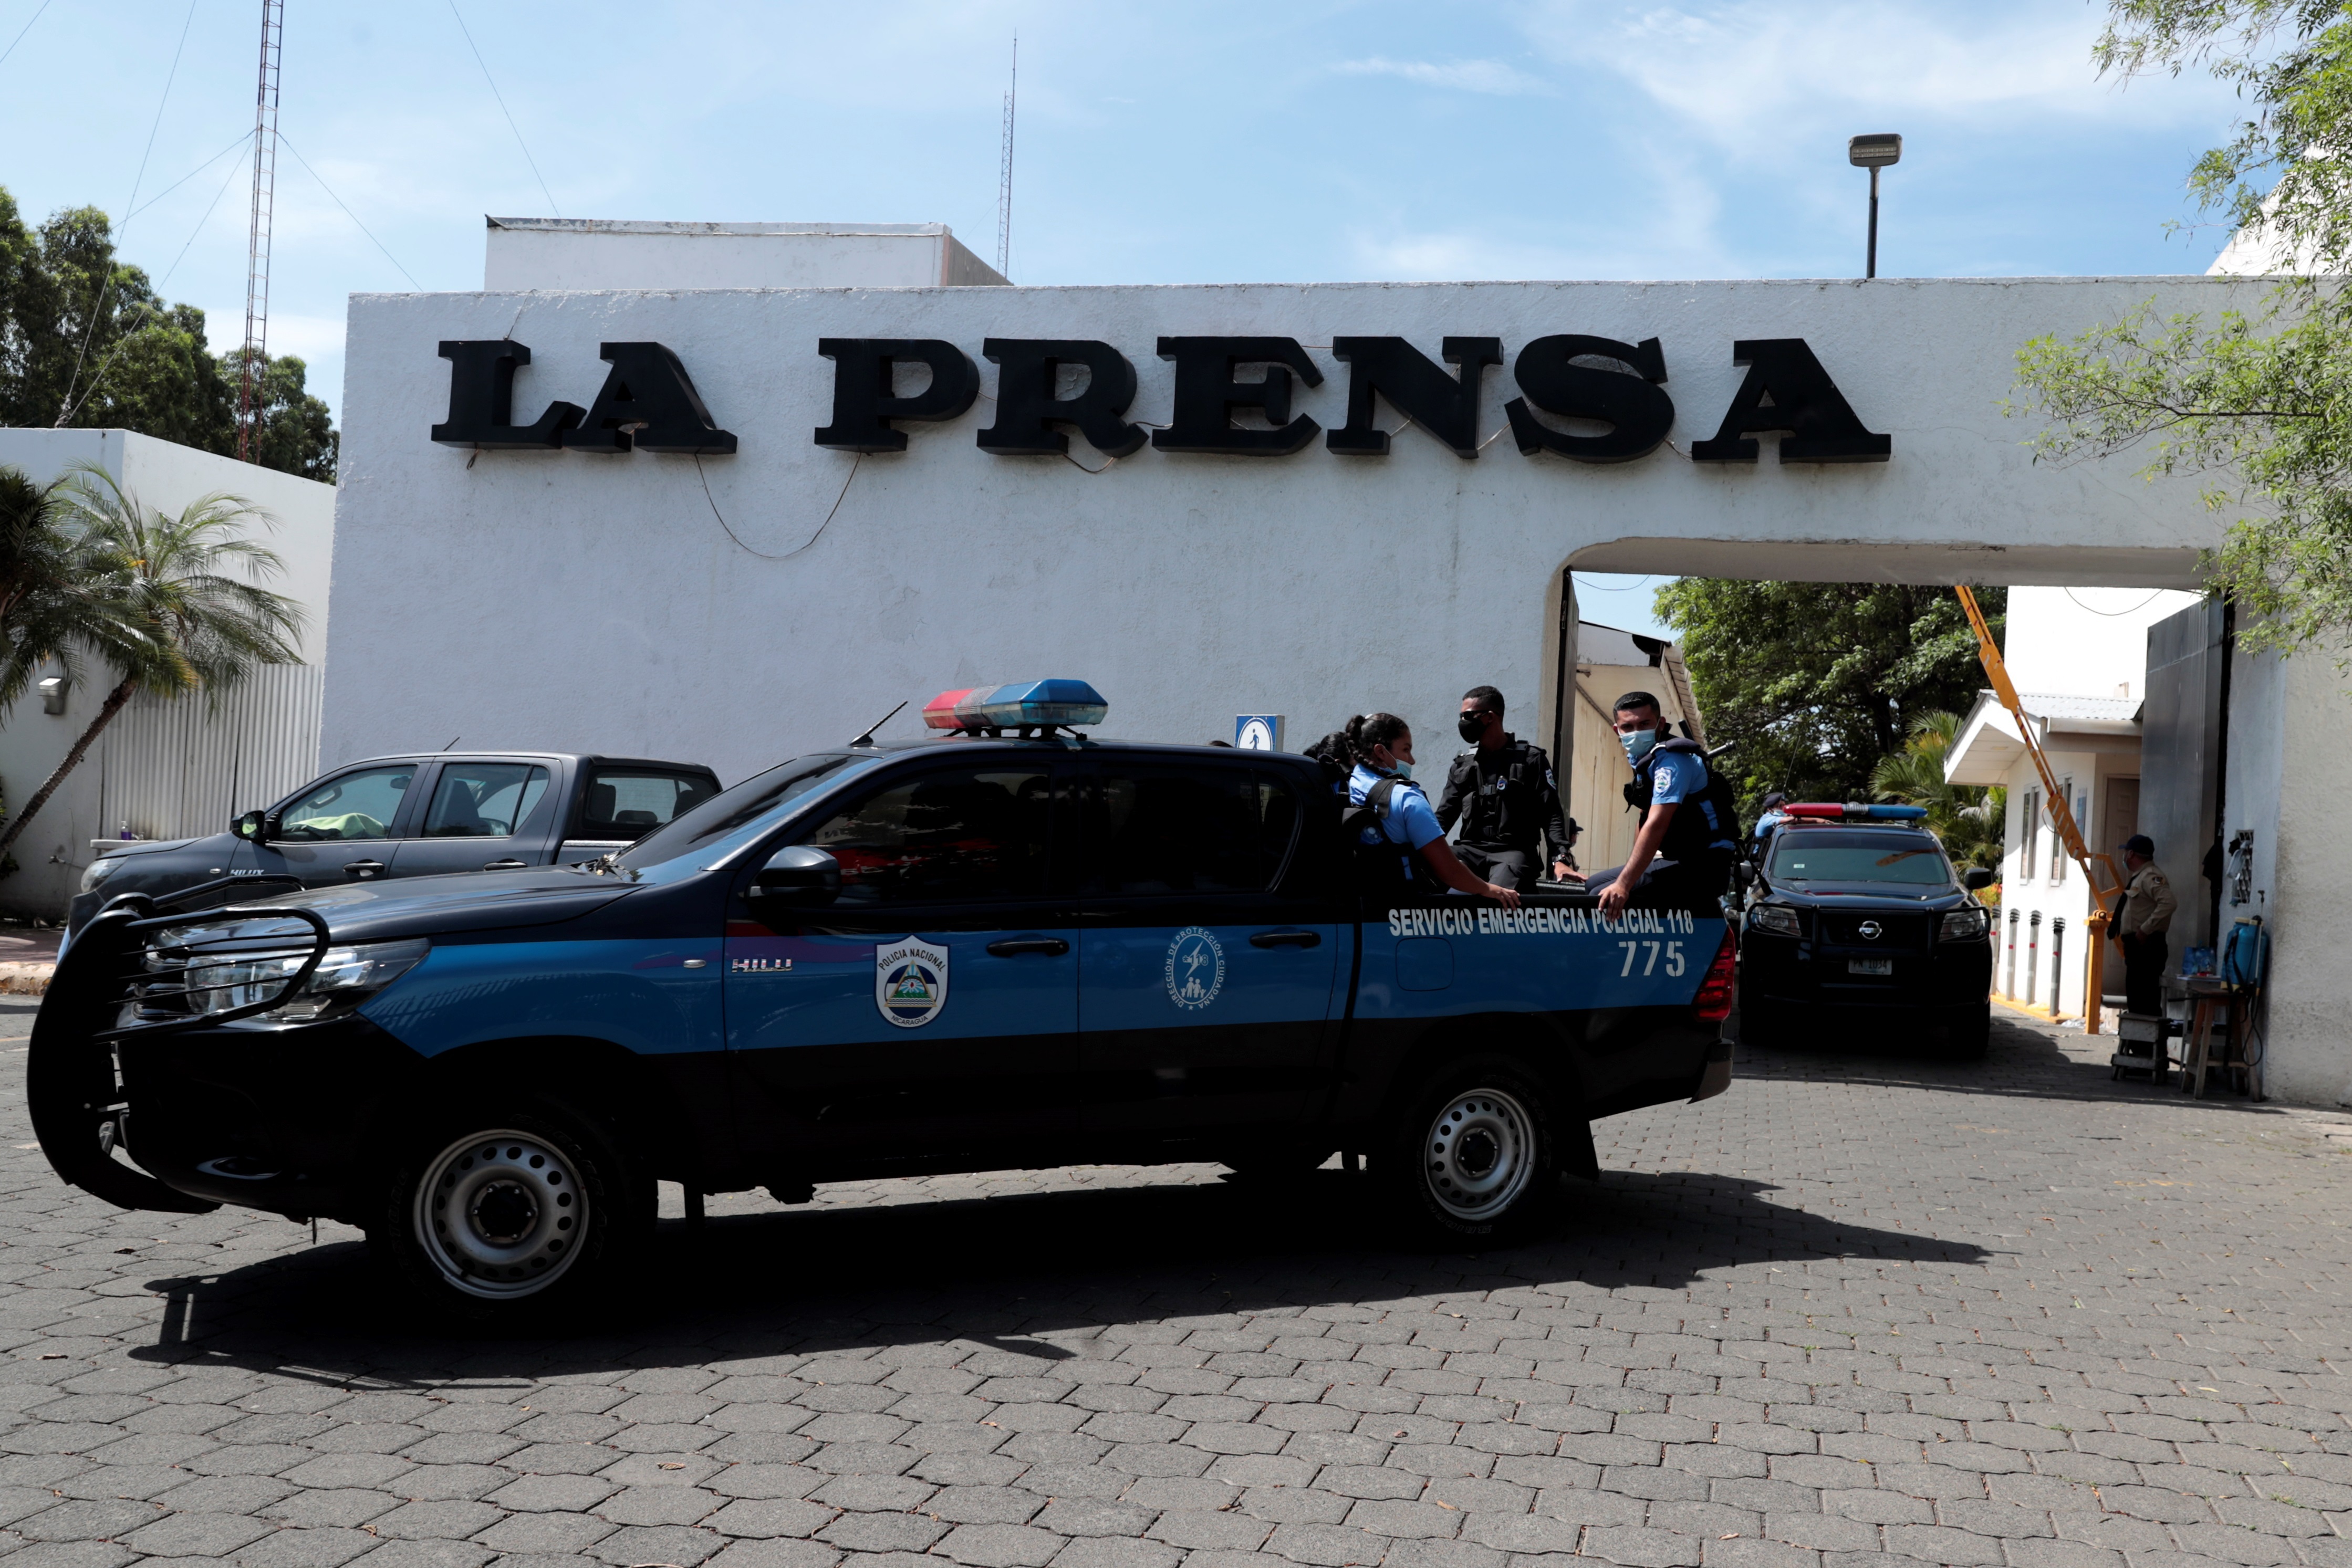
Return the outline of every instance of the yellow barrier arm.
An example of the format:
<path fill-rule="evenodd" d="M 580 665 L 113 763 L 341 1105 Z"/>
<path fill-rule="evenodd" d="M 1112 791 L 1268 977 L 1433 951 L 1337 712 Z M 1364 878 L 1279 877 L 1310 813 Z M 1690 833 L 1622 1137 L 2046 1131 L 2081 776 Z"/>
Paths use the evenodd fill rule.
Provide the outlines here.
<path fill-rule="evenodd" d="M 1955 591 L 1977 638 L 1979 659 L 1997 696 L 2010 711 L 2042 782 L 2050 817 L 2066 852 L 2080 865 L 2094 897 L 2088 921 L 2090 945 L 2086 970 L 2084 1022 L 2087 1035 L 2101 1033 L 2105 936 L 2111 917 L 2106 904 L 2126 881 L 2108 854 L 2088 851 L 2071 809 L 2011 682 L 1986 620 L 1969 587 L 1959 585 Z"/>

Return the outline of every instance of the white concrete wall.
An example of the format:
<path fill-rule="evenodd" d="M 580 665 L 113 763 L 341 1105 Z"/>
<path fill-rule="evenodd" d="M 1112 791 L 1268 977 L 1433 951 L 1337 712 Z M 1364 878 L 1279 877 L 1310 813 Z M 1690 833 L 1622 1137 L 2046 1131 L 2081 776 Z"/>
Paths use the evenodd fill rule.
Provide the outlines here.
<path fill-rule="evenodd" d="M 1004 283 L 1004 279 L 955 239 L 945 225 L 806 225 L 633 224 L 491 219 L 488 228 L 485 287 L 492 291 L 953 286 Z"/>
<path fill-rule="evenodd" d="M 598 748 L 707 760 L 730 780 L 802 749 L 842 742 L 894 703 L 955 685 L 1066 673 L 1093 680 L 1111 702 L 1108 734 L 1181 739 L 1226 732 L 1234 712 L 1285 712 L 1304 737 L 1377 702 L 1442 736 L 1465 684 L 1487 680 L 1550 714 L 1557 576 L 1568 559 L 1619 541 L 1649 570 L 1703 572 L 1748 559 L 1785 575 L 1852 579 L 1893 559 L 1914 580 L 2189 585 L 2219 529 L 2190 482 L 2143 484 L 2128 462 L 2037 467 L 1998 403 L 2011 390 L 2016 346 L 2042 332 L 2074 332 L 2150 298 L 2164 310 L 2256 297 L 2230 281 L 2132 279 L 1570 284 L 1559 283 L 355 296 L 352 307 L 325 756 L 439 744 L 458 729 L 484 744 Z M 1328 372 L 1296 405 L 1328 427 L 1343 423 L 1348 372 L 1328 351 L 1334 333 L 1401 333 L 1433 355 L 1445 334 L 1499 334 L 1507 351 L 1559 330 L 1663 340 L 1679 418 L 1669 449 L 1603 467 L 1521 456 L 1503 433 L 1507 370 L 1485 380 L 1481 457 L 1466 462 L 1408 428 L 1387 458 L 1340 458 L 1320 445 L 1278 460 L 1139 454 L 1112 465 L 1074 436 L 1072 458 L 995 458 L 975 449 L 972 433 L 992 417 L 993 368 L 983 363 L 981 403 L 950 424 L 913 428 L 906 454 L 857 458 L 811 444 L 831 412 L 832 366 L 814 352 L 820 336 L 946 337 L 976 357 L 986 336 L 1105 339 L 1133 361 L 1141 385 L 1130 416 L 1165 423 L 1173 371 L 1153 352 L 1159 334 L 1258 333 L 1297 337 Z M 449 396 L 438 340 L 506 335 L 534 351 L 515 384 L 519 420 L 557 397 L 586 402 L 603 381 L 602 340 L 656 340 L 677 350 L 740 453 L 730 458 L 455 451 L 429 442 Z M 1736 338 L 1805 337 L 1869 428 L 1894 435 L 1892 462 L 1832 466 L 1759 465 L 1691 464 L 1689 441 L 1712 435 L 1744 372 L 1731 362 Z M 918 733 L 903 715 L 884 737 Z"/>
<path fill-rule="evenodd" d="M 2197 601 L 2195 592 L 2139 588 L 2065 588 L 2020 585 L 2010 590 L 2002 652 L 2014 685 L 2021 691 L 2144 701 L 2147 628 Z"/>
<path fill-rule="evenodd" d="M 224 492 L 245 497 L 277 517 L 279 527 L 254 532 L 286 561 L 287 573 L 261 584 L 299 600 L 310 613 L 301 652 L 315 665 L 326 651 L 336 488 L 132 433 L 115 430 L 0 429 L 0 464 L 20 468 L 38 482 L 54 480 L 77 463 L 95 463 L 142 504 L 176 513 L 206 494 Z M 180 758 L 130 755 L 102 739 L 35 819 L 11 850 L 20 870 L 0 882 L 0 911 L 45 917 L 60 916 L 89 857 L 89 840 L 118 835 L 123 821 L 118 788 L 110 805 L 108 775 L 146 774 L 179 765 Z M 61 716 L 47 715 L 35 694 L 0 718 L 0 782 L 9 811 L 16 811 L 49 776 L 98 711 L 111 683 L 103 665 L 91 660 Z M 173 836 L 199 824 L 138 820 L 131 825 L 142 836 Z M 305 705 L 288 720 L 302 724 L 301 746 L 315 747 L 312 710 Z M 273 752 L 273 737 L 256 734 L 238 742 L 247 749 Z M 238 714 L 221 722 L 249 727 L 254 716 Z"/>
<path fill-rule="evenodd" d="M 2042 821 L 2033 876 L 2024 874 L 2027 801 L 2043 788 L 2029 756 L 2013 762 L 2004 780 L 2007 801 L 1994 990 L 2011 1000 L 2047 1010 L 2051 1005 L 2053 960 L 2061 975 L 2057 1010 L 2061 1016 L 2080 1017 L 2085 1009 L 2091 890 L 2080 866 L 2064 854 L 2063 842 L 2046 813 Z M 2090 846 L 2109 846 L 2121 835 L 2105 816 L 2108 780 L 2138 776 L 2137 743 L 2126 737 L 2060 737 L 2045 740 L 2046 756 L 2062 786 L 2071 788 L 2069 803 Z M 2105 950 L 2105 992 L 2112 997 L 2123 994 L 2119 952 L 2111 943 Z M 2028 992 L 2026 949 L 2032 916 L 2042 915 L 2034 983 Z M 2010 962 L 2009 917 L 2012 909 L 2019 914 L 2014 965 Z M 2053 950 L 2054 921 L 2065 921 L 2063 947 Z"/>
<path fill-rule="evenodd" d="M 2243 905 L 2231 904 L 2226 865 L 2216 945 L 2244 917 L 2262 915 L 2273 939 L 2265 1011 L 2266 1090 L 2275 1100 L 2332 1107 L 2352 1102 L 2352 968 L 2344 960 L 2352 932 L 2352 836 L 2346 833 L 2341 801 L 2344 779 L 2352 775 L 2352 717 L 2336 649 L 2318 647 L 2284 659 L 2240 652 L 2232 659 L 2222 836 L 2225 844 L 2243 829 L 2254 833 L 2251 896 Z M 2193 867 L 2174 877 L 2183 897 L 2207 891 Z"/>

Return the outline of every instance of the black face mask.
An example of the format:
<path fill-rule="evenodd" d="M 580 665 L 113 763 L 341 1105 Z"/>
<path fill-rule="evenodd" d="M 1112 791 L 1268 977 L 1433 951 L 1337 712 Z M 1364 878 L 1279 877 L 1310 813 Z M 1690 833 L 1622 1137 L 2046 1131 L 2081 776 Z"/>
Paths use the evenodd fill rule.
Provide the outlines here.
<path fill-rule="evenodd" d="M 1458 717 L 1457 726 L 1458 732 L 1465 742 L 1475 744 L 1482 738 L 1486 728 L 1486 715 L 1478 713 L 1465 713 Z"/>

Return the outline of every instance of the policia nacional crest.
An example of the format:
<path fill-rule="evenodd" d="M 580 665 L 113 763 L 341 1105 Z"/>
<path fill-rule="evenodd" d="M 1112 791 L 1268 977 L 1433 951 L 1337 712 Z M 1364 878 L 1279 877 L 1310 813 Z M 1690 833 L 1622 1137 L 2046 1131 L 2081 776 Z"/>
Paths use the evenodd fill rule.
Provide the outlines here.
<path fill-rule="evenodd" d="M 943 948 L 911 941 L 877 946 L 875 1000 L 882 1016 L 896 1027 L 912 1029 L 927 1024 L 941 1014 L 949 995 L 949 953 Z"/>

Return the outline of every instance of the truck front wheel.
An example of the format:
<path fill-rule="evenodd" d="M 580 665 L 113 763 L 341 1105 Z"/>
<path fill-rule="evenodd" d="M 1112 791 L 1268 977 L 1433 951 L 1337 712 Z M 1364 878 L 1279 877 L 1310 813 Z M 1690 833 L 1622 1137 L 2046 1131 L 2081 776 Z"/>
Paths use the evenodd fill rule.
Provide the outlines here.
<path fill-rule="evenodd" d="M 651 1184 L 635 1173 L 618 1141 L 596 1120 L 549 1101 L 527 1099 L 447 1122 L 413 1143 L 388 1186 L 373 1236 L 404 1281 L 436 1315 L 471 1323 L 544 1323 L 568 1316 L 581 1304 L 609 1302 L 625 1286 L 651 1236 L 654 1207 Z"/>
<path fill-rule="evenodd" d="M 1558 1144 L 1546 1090 L 1516 1063 L 1498 1058 L 1451 1064 L 1410 1102 L 1391 1130 L 1389 1163 L 1401 1197 L 1418 1220 L 1441 1238 L 1465 1242 L 1514 1239 L 1542 1222 L 1559 1186 Z"/>

